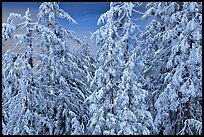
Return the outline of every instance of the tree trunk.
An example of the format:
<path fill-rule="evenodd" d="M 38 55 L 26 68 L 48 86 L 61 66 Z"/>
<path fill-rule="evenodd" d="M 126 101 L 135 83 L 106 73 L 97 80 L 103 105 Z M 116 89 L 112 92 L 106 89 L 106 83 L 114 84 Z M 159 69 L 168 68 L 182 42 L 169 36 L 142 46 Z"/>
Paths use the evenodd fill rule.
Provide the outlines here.
<path fill-rule="evenodd" d="M 197 119 L 198 115 L 197 114 L 198 105 L 197 100 L 198 102 L 198 97 L 195 97 L 195 106 L 194 115 Z"/>
<path fill-rule="evenodd" d="M 189 104 L 190 97 L 189 100 L 186 102 L 185 107 L 184 113 L 185 119 L 186 120 L 190 118 L 190 102 Z M 186 128 L 188 128 L 188 121 L 186 121 Z"/>
<path fill-rule="evenodd" d="M 175 124 L 174 135 L 176 135 L 177 131 L 178 123 L 176 122 Z M 174 123 L 177 119 L 178 113 L 180 111 L 177 110 L 175 114 L 175 116 Z"/>
<path fill-rule="evenodd" d="M 183 126 L 183 117 L 180 121 L 179 131 L 182 130 Z M 181 116 L 182 116 L 182 115 L 181 114 Z"/>
<path fill-rule="evenodd" d="M 189 100 L 188 100 L 185 105 L 185 112 L 184 110 L 185 114 L 185 120 L 188 119 L 189 119 L 190 115 L 190 105 Z"/>
<path fill-rule="evenodd" d="M 173 113 L 170 109 L 169 115 L 170 121 L 171 126 L 173 122 L 172 121 L 172 113 Z"/>
<path fill-rule="evenodd" d="M 33 67 L 33 60 L 31 56 L 28 61 L 28 62 L 31 67 L 32 69 Z"/>

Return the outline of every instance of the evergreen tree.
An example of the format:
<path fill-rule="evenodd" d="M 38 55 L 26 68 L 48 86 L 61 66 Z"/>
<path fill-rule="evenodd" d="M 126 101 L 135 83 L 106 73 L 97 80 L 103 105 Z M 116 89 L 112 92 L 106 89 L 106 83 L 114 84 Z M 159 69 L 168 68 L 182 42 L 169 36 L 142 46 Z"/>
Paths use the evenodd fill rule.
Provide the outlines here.
<path fill-rule="evenodd" d="M 14 73 L 15 82 L 9 82 L 14 78 L 6 79 L 5 83 L 7 82 L 11 84 L 10 86 L 13 87 L 11 92 L 13 92 L 9 99 L 9 101 L 5 105 L 8 117 L 8 121 L 5 134 L 36 134 L 35 125 L 35 119 L 40 117 L 39 116 L 36 112 L 36 106 L 33 104 L 36 104 L 41 101 L 40 98 L 41 98 L 39 94 L 38 93 L 38 88 L 35 87 L 35 83 L 34 80 L 35 74 L 33 70 L 33 63 L 32 56 L 33 47 L 32 36 L 33 32 L 32 27 L 33 24 L 31 22 L 29 8 L 25 13 L 25 15 L 21 18 L 26 20 L 18 25 L 19 26 L 23 26 L 20 28 L 24 29 L 26 29 L 26 33 L 24 34 L 18 34 L 14 36 L 18 40 L 20 41 L 15 45 L 20 45 L 23 47 L 20 47 L 26 51 L 23 53 L 18 52 L 16 57 L 12 58 L 13 66 L 13 70 L 9 70 L 12 72 L 10 73 L 16 72 L 18 73 Z M 7 96 L 10 90 L 3 89 L 6 91 L 3 91 Z M 8 76 L 4 78 L 8 78 L 9 74 Z"/>
<path fill-rule="evenodd" d="M 78 52 L 75 53 L 78 54 L 79 60 L 78 58 L 78 63 L 76 63 L 80 66 L 78 67 L 82 69 L 85 71 L 86 79 L 85 78 L 86 82 L 89 82 L 86 84 L 90 83 L 90 82 L 94 76 L 95 68 L 96 67 L 95 64 L 96 63 L 93 57 L 91 56 L 90 51 L 90 46 L 86 41 L 86 37 L 85 40 L 84 44 L 82 44 L 82 46 Z"/>
<path fill-rule="evenodd" d="M 137 56 L 134 52 L 130 57 L 123 72 L 122 81 L 119 86 L 120 90 L 118 91 L 118 95 L 115 100 L 115 105 L 117 109 L 117 113 L 119 120 L 120 125 L 118 130 L 118 134 L 129 135 L 133 135 L 131 134 L 138 135 L 146 135 L 150 134 L 150 129 L 153 123 L 152 117 L 150 113 L 151 112 L 146 111 L 147 107 L 146 101 L 145 99 L 148 93 L 146 90 L 142 89 L 142 86 L 138 81 L 137 77 L 135 73 L 135 66 Z"/>
<path fill-rule="evenodd" d="M 71 39 L 78 43 L 81 43 L 79 39 L 77 39 L 73 32 L 67 30 L 62 27 L 57 21 L 56 17 L 64 18 L 71 22 L 76 23 L 69 15 L 69 14 L 60 9 L 58 3 L 52 2 L 46 2 L 42 3 L 39 9 L 38 20 L 39 24 L 35 27 L 44 39 L 37 44 L 41 51 L 39 57 L 40 59 L 37 68 L 39 74 L 38 78 L 43 89 L 46 92 L 47 108 L 44 113 L 48 110 L 49 112 L 46 117 L 50 120 L 50 124 L 49 128 L 50 134 L 60 135 L 63 134 L 84 134 L 84 124 L 83 120 L 86 118 L 85 105 L 82 103 L 85 98 L 85 92 L 82 88 L 81 84 L 83 84 L 82 79 L 78 79 L 83 72 L 82 70 L 77 67 L 76 59 L 69 49 L 69 44 L 67 39 Z"/>
<path fill-rule="evenodd" d="M 100 16 L 98 23 L 105 22 L 107 23 L 94 33 L 92 37 L 96 37 L 96 44 L 102 48 L 98 53 L 97 58 L 98 63 L 97 65 L 98 69 L 96 70 L 94 78 L 91 85 L 93 92 L 87 100 L 89 101 L 90 105 L 90 111 L 91 115 L 88 130 L 89 128 L 88 134 L 119 134 L 118 127 L 119 124 L 117 108 L 119 104 L 115 103 L 115 99 L 120 95 L 118 94 L 119 88 L 119 84 L 121 83 L 121 79 L 124 70 L 127 66 L 126 65 L 127 61 L 128 63 L 131 46 L 131 41 L 135 40 L 129 35 L 134 32 L 135 26 L 130 17 L 132 13 L 134 5 L 130 2 L 114 2 L 110 4 L 110 10 Z M 121 134 L 132 134 L 129 132 L 124 132 Z"/>
<path fill-rule="evenodd" d="M 197 107 L 201 107 L 201 104 L 199 104 L 198 98 L 202 97 L 201 90 L 201 58 L 202 54 L 200 48 L 201 50 L 201 34 L 202 26 L 201 28 L 202 20 L 201 22 L 202 10 L 202 4 L 198 2 L 189 2 L 191 3 L 183 2 L 175 2 L 171 3 L 165 2 L 159 3 L 150 3 L 146 5 L 148 9 L 143 17 L 152 16 L 153 19 L 148 27 L 148 30 L 143 34 L 148 44 L 148 48 L 146 50 L 146 69 L 145 73 L 150 80 L 151 85 L 149 87 L 155 94 L 152 98 L 156 98 L 155 103 L 156 112 L 155 123 L 160 129 L 163 125 L 165 127 L 164 134 L 177 134 L 182 128 L 184 124 L 184 121 L 190 118 L 194 118 L 197 119 L 195 115 L 190 114 L 190 109 L 192 109 L 196 101 Z"/>
<path fill-rule="evenodd" d="M 18 19 L 22 19 L 22 16 L 20 14 L 14 13 L 10 13 L 9 17 L 7 18 L 7 22 L 2 24 L 2 46 L 4 47 L 6 41 L 7 41 L 12 38 L 12 34 L 14 34 L 16 30 L 19 26 L 14 24 L 14 22 L 13 24 L 14 20 Z"/>
<path fill-rule="evenodd" d="M 19 73 L 17 69 L 16 68 L 16 61 L 18 57 L 18 55 L 14 52 L 10 50 L 9 50 L 3 54 L 2 57 L 2 129 L 2 134 L 8 134 L 7 131 L 8 127 L 7 129 L 9 117 L 8 113 L 9 109 L 8 109 L 12 99 L 18 92 L 17 87 L 18 89 L 19 84 L 18 79 Z"/>

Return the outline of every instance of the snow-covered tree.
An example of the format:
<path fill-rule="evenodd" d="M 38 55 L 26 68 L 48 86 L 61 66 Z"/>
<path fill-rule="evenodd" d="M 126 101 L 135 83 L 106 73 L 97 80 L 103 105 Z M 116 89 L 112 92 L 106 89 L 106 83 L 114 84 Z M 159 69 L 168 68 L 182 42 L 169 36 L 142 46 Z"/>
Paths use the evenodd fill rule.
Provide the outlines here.
<path fill-rule="evenodd" d="M 118 118 L 117 106 L 115 106 L 115 99 L 119 96 L 118 92 L 120 88 L 118 87 L 121 82 L 121 77 L 123 74 L 123 70 L 127 67 L 126 65 L 127 61 L 128 63 L 131 46 L 131 41 L 135 40 L 130 36 L 134 31 L 135 25 L 130 18 L 132 14 L 134 5 L 132 2 L 110 2 L 110 9 L 106 13 L 102 14 L 97 23 L 105 23 L 105 25 L 103 26 L 93 34 L 92 38 L 96 38 L 96 44 L 101 47 L 101 50 L 98 52 L 96 61 L 98 61 L 97 68 L 95 75 L 91 84 L 91 88 L 93 92 L 87 99 L 89 103 L 90 107 L 90 114 L 91 114 L 89 123 L 88 128 L 88 134 L 119 134 L 118 127 L 120 124 Z M 125 132 L 124 132 L 121 134 L 130 134 Z"/>
<path fill-rule="evenodd" d="M 19 76 L 18 70 L 15 69 L 15 63 L 17 59 L 18 58 L 16 53 L 10 50 L 9 50 L 2 55 L 2 129 L 2 134 L 7 134 L 7 126 L 9 118 L 8 113 L 8 108 L 12 98 L 18 93 L 17 87 L 19 86 L 18 80 L 18 76 Z"/>
<path fill-rule="evenodd" d="M 15 72 L 14 65 L 18 55 L 14 52 L 12 50 L 8 50 L 6 53 L 4 50 L 5 43 L 10 39 L 12 39 L 12 35 L 14 35 L 16 30 L 18 27 L 18 25 L 15 25 L 13 22 L 17 19 L 22 19 L 22 16 L 19 14 L 14 13 L 10 13 L 9 18 L 8 16 L 7 22 L 2 24 L 2 73 L 2 108 L 4 108 L 4 106 L 10 98 L 11 98 L 17 93 L 15 93 L 18 86 L 17 82 L 17 78 L 18 74 L 16 70 Z M 2 123 L 5 124 L 6 121 L 3 119 Z M 4 115 L 3 112 L 2 115 Z"/>
<path fill-rule="evenodd" d="M 128 55 L 131 48 L 130 43 L 135 39 L 129 34 L 133 34 L 134 31 L 136 26 L 133 22 L 131 18 L 133 10 L 134 4 L 130 2 L 112 2 L 110 5 L 110 10 L 105 13 L 101 15 L 100 19 L 98 21 L 98 25 L 102 23 L 108 22 L 93 34 L 91 38 L 95 38 L 97 46 L 101 47 L 101 50 L 98 51 L 97 56 L 97 62 L 99 62 L 98 66 L 99 66 L 103 65 L 108 55 L 108 50 L 109 48 L 107 44 L 105 44 L 107 39 L 112 35 L 111 37 L 115 40 L 117 45 L 119 45 L 117 48 L 116 55 L 118 53 L 117 57 L 120 61 L 120 64 L 124 65 L 126 61 L 127 62 L 129 55 Z M 119 50 L 121 50 L 120 55 L 119 53 L 118 55 Z"/>
<path fill-rule="evenodd" d="M 20 25 L 22 29 L 26 28 L 26 33 L 24 34 L 17 34 L 14 36 L 18 41 L 16 45 L 14 46 L 22 45 L 21 49 L 25 50 L 26 51 L 22 53 L 18 52 L 14 54 L 18 54 L 13 58 L 10 59 L 12 59 L 13 67 L 10 71 L 10 75 L 11 74 L 13 73 L 14 77 L 12 78 L 7 79 L 9 75 L 5 76 L 4 83 L 11 83 L 10 88 L 13 85 L 12 91 L 6 90 L 5 88 L 3 92 L 7 95 L 11 92 L 13 92 L 12 96 L 10 96 L 9 101 L 4 104 L 3 109 L 5 113 L 6 111 L 8 121 L 3 133 L 6 134 L 36 134 L 36 124 L 35 119 L 40 117 L 39 116 L 36 112 L 37 109 L 36 106 L 41 100 L 40 94 L 38 94 L 38 88 L 35 87 L 35 83 L 34 80 L 35 74 L 33 68 L 32 54 L 33 48 L 32 36 L 33 32 L 32 27 L 33 23 L 31 23 L 30 15 L 29 8 L 25 13 L 25 15 L 21 18 L 25 20 L 25 21 L 17 25 L 20 27 Z M 14 80 L 13 83 L 10 81 Z"/>
<path fill-rule="evenodd" d="M 7 134 L 7 126 L 9 118 L 8 113 L 9 109 L 8 109 L 12 98 L 18 93 L 18 91 L 17 89 L 19 85 L 18 83 L 19 73 L 17 69 L 15 69 L 16 63 L 15 63 L 18 57 L 18 54 L 17 54 L 11 50 L 7 50 L 7 51 L 2 52 L 2 123 L 3 125 L 2 134 Z M 12 35 L 14 35 L 17 27 L 17 25 L 13 23 L 16 19 L 21 19 L 22 17 L 20 14 L 10 13 L 9 18 L 8 16 L 7 22 L 2 24 L 2 49 L 4 46 L 5 42 L 12 38 Z"/>
<path fill-rule="evenodd" d="M 64 18 L 73 23 L 76 23 L 75 20 L 70 17 L 68 13 L 59 8 L 58 3 L 54 2 L 45 2 L 41 4 L 39 9 L 38 20 L 38 24 L 36 28 L 43 39 L 37 44 L 40 50 L 40 54 L 38 54 L 39 62 L 36 67 L 39 77 L 38 76 L 39 83 L 42 87 L 46 94 L 45 100 L 47 100 L 47 103 L 52 106 L 47 106 L 44 112 L 48 118 L 50 120 L 49 129 L 50 134 L 55 134 L 59 135 L 64 134 L 83 134 L 84 130 L 84 120 L 86 116 L 85 107 L 83 101 L 85 98 L 85 92 L 82 87 L 83 86 L 82 77 L 80 80 L 80 76 L 83 72 L 78 66 L 76 62 L 76 58 L 69 49 L 69 43 L 68 39 L 73 40 L 77 43 L 81 43 L 79 39 L 77 39 L 73 32 L 65 29 L 58 23 L 57 17 Z M 46 114 L 46 112 L 47 111 L 50 113 Z M 57 99 L 61 97 L 63 99 Z"/>
<path fill-rule="evenodd" d="M 14 65 L 18 55 L 14 52 L 11 50 L 7 50 L 9 51 L 2 51 L 2 126 L 2 134 L 7 134 L 7 126 L 9 118 L 8 115 L 8 109 L 11 98 L 12 98 L 17 94 L 18 80 L 17 82 L 18 78 L 19 75 L 17 70 L 15 69 Z M 7 22 L 2 24 L 2 50 L 4 48 L 4 44 L 10 39 L 12 39 L 12 35 L 15 34 L 16 28 L 17 28 L 15 24 L 13 23 L 15 20 L 16 19 L 21 19 L 22 17 L 20 14 L 10 13 L 9 18 L 8 16 Z"/>
<path fill-rule="evenodd" d="M 58 38 L 62 38 L 60 39 L 66 41 L 68 37 L 69 38 L 73 40 L 78 43 L 82 42 L 75 36 L 75 35 L 73 31 L 64 29 L 58 22 L 57 18 L 60 18 L 65 19 L 74 24 L 77 24 L 75 20 L 66 12 L 62 9 L 60 9 L 59 4 L 59 2 L 44 2 L 40 5 L 39 10 L 39 12 L 37 16 L 38 22 L 41 25 L 43 25 L 48 28 L 55 34 L 56 34 Z"/>
<path fill-rule="evenodd" d="M 150 3 L 146 5 L 148 9 L 143 17 L 152 16 L 153 19 L 147 28 L 148 30 L 143 34 L 148 44 L 146 51 L 146 69 L 145 74 L 150 80 L 151 85 L 148 86 L 150 90 L 156 94 L 153 96 L 155 103 L 156 113 L 155 122 L 158 128 L 165 127 L 164 134 L 177 134 L 182 128 L 186 119 L 193 118 L 201 120 L 200 117 L 201 113 L 197 114 L 197 116 L 189 112 L 197 107 L 195 107 L 195 101 L 198 109 L 203 108 L 199 102 L 199 98 L 202 98 L 201 87 L 202 76 L 201 73 L 202 67 L 201 59 L 202 55 L 201 48 L 201 41 L 202 37 L 201 33 L 202 29 L 202 3 L 196 2 L 160 2 L 158 3 Z"/>
<path fill-rule="evenodd" d="M 19 26 L 14 24 L 13 22 L 15 21 L 13 20 L 22 19 L 22 16 L 20 14 L 14 13 L 10 13 L 9 17 L 7 18 L 7 22 L 2 24 L 2 46 L 4 47 L 6 41 L 7 41 L 12 38 L 12 34 L 14 34 L 16 30 Z"/>
<path fill-rule="evenodd" d="M 67 13 L 60 9 L 58 3 L 42 3 L 38 16 L 38 22 L 31 23 L 30 14 L 29 10 L 26 11 L 25 16 L 21 17 L 21 19 L 25 19 L 25 22 L 18 24 L 22 29 L 26 29 L 26 33 L 15 35 L 15 37 L 18 41 L 15 45 L 21 47 L 16 56 L 14 53 L 7 52 L 4 57 L 6 62 L 11 60 L 10 65 L 3 63 L 5 75 L 2 77 L 4 82 L 3 89 L 7 89 L 3 91 L 4 100 L 5 104 L 2 104 L 3 108 L 3 117 L 2 121 L 4 127 L 2 132 L 5 134 L 84 134 L 87 111 L 85 113 L 85 105 L 82 103 L 85 98 L 84 91 L 79 84 L 83 78 L 79 79 L 83 71 L 78 66 L 76 60 L 77 60 L 69 50 L 69 46 L 68 39 L 71 39 L 80 44 L 80 40 L 76 38 L 73 32 L 65 29 L 58 23 L 56 17 L 66 18 L 70 21 L 75 22 Z M 4 26 L 5 30 L 2 36 L 4 39 L 3 44 L 8 39 L 13 31 L 8 30 L 9 26 L 8 24 Z M 12 84 L 7 78 L 12 75 L 15 81 Z M 17 16 L 19 14 L 11 14 L 10 20 Z M 14 93 L 16 95 L 9 100 L 7 100 L 7 96 L 13 96 Z M 40 52 L 33 51 L 34 47 L 39 49 Z M 37 65 L 34 65 L 33 59 L 37 60 Z M 8 68 L 15 66 L 14 69 L 8 70 Z M 14 29 L 18 28 L 12 24 Z M 11 88 L 15 86 L 17 87 L 15 89 Z M 13 103 L 8 105 L 9 101 Z M 35 47 L 33 40 L 35 40 Z M 7 57 L 13 57 L 10 59 Z"/>
<path fill-rule="evenodd" d="M 90 46 L 86 41 L 86 37 L 85 40 L 84 44 L 82 44 L 82 46 L 79 50 L 78 52 L 75 52 L 79 55 L 77 56 L 79 59 L 77 64 L 79 65 L 79 68 L 83 69 L 85 71 L 86 75 L 86 80 L 89 84 L 90 82 L 94 76 L 95 68 L 95 61 L 93 57 L 91 56 L 90 51 Z"/>
<path fill-rule="evenodd" d="M 151 112 L 146 111 L 147 107 L 146 101 L 145 99 L 148 93 L 146 90 L 142 89 L 142 86 L 138 81 L 137 77 L 135 73 L 135 64 L 137 56 L 134 52 L 130 57 L 123 72 L 122 80 L 119 86 L 121 88 L 120 89 L 117 94 L 119 95 L 115 98 L 115 106 L 116 106 L 119 123 L 118 134 L 129 135 L 146 135 L 150 134 L 150 129 L 153 123 L 152 117 L 150 113 Z"/>

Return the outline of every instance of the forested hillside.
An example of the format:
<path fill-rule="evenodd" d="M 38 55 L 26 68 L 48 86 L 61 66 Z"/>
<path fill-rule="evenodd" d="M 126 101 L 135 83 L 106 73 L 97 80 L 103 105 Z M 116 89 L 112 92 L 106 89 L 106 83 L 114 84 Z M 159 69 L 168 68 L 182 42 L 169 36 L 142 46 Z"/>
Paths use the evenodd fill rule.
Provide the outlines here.
<path fill-rule="evenodd" d="M 77 25 L 77 22 L 64 10 L 60 6 L 60 2 L 43 2 L 39 7 L 38 13 L 36 17 L 38 21 L 33 21 L 29 7 L 23 15 L 16 13 L 11 13 L 6 22 L 2 24 L 2 49 L 10 40 L 14 40 L 13 49 L 2 50 L 2 134 L 7 135 L 202 135 L 202 2 L 151 2 L 146 4 L 146 12 L 139 12 L 137 7 L 141 6 L 142 2 L 110 2 L 109 10 L 102 14 L 98 20 L 99 29 L 92 33 L 91 38 L 99 49 L 95 57 L 91 56 L 89 43 L 79 39 L 74 31 L 64 28 L 59 21 L 60 18 Z M 141 18 L 144 22 L 150 20 L 144 31 L 140 29 L 135 17 L 136 14 L 142 14 Z M 81 47 L 74 51 L 70 49 L 74 43 Z"/>

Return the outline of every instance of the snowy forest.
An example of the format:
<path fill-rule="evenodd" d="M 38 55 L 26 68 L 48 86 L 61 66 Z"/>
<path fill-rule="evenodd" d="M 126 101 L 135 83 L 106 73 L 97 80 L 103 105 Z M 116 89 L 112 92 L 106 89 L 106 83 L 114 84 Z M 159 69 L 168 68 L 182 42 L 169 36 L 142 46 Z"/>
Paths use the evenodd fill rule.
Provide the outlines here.
<path fill-rule="evenodd" d="M 39 7 L 36 23 L 32 20 L 29 8 L 25 11 L 23 15 L 11 12 L 5 23 L 2 23 L 2 49 L 10 40 L 14 40 L 13 48 L 6 50 L 2 50 L 2 134 L 5 135 L 202 135 L 202 129 L 202 11 L 202 2 L 150 2 L 146 4 L 146 8 L 144 13 L 140 13 L 137 9 L 143 2 L 110 2 L 109 9 L 99 17 L 97 24 L 102 26 L 92 34 L 90 38 L 99 49 L 95 57 L 90 55 L 90 44 L 78 38 L 72 30 L 66 29 L 58 22 L 59 18 L 66 19 L 67 23 L 78 24 L 73 17 L 60 7 L 60 2 L 43 2 Z M 135 21 L 133 14 L 142 14 L 141 18 L 144 22 L 148 19 L 152 20 L 147 24 L 145 31 L 141 31 L 138 25 Z M 82 47 L 73 52 L 69 47 L 74 43 L 78 44 Z"/>

